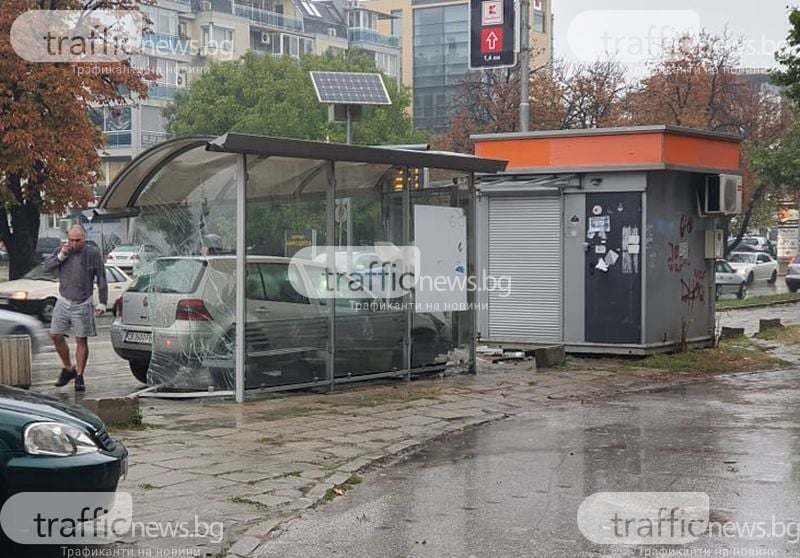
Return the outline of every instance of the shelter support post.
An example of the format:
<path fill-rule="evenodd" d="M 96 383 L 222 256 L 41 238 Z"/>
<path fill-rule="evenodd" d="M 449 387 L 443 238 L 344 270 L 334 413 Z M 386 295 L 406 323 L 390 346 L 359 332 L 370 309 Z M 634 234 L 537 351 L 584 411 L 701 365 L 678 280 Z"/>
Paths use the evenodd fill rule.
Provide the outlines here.
<path fill-rule="evenodd" d="M 239 158 L 236 174 L 236 187 L 237 191 L 236 202 L 236 313 L 235 329 L 236 333 L 235 354 L 235 400 L 241 404 L 244 400 L 245 378 L 246 340 L 246 261 L 247 256 L 246 247 L 246 222 L 247 164 L 246 155 L 242 154 Z"/>
<path fill-rule="evenodd" d="M 326 262 L 327 271 L 326 280 L 327 293 L 335 295 L 336 285 L 330 284 L 335 268 L 335 253 L 332 245 L 335 234 L 336 186 L 335 161 L 327 161 L 326 166 L 328 185 L 326 197 L 326 227 L 327 231 Z M 329 390 L 334 392 L 335 386 L 335 306 L 335 298 L 329 300 L 328 309 L 328 330 L 326 368 L 326 376 L 329 382 Z"/>

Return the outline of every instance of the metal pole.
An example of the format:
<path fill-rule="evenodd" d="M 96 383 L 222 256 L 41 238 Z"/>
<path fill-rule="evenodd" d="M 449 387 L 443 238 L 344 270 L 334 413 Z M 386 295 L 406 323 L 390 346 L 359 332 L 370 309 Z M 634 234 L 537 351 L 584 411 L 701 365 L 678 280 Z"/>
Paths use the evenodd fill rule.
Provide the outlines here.
<path fill-rule="evenodd" d="M 326 194 L 326 228 L 328 240 L 326 250 L 326 295 L 334 295 L 327 300 L 328 322 L 328 332 L 326 362 L 326 376 L 329 383 L 329 391 L 335 391 L 335 353 L 336 349 L 335 340 L 336 324 L 335 319 L 336 293 L 331 293 L 331 289 L 336 289 L 338 280 L 330 275 L 336 271 L 335 256 L 335 251 L 332 245 L 334 241 L 336 200 L 335 161 L 328 161 L 326 168 L 328 187 Z"/>
<path fill-rule="evenodd" d="M 525 132 L 529 131 L 529 58 L 530 26 L 529 22 L 530 14 L 530 4 L 529 0 L 520 0 L 520 35 L 520 131 Z"/>
<path fill-rule="evenodd" d="M 352 142 L 352 118 L 351 105 L 346 105 L 346 142 L 349 146 Z"/>
<path fill-rule="evenodd" d="M 406 309 L 406 326 L 404 334 L 404 353 L 406 372 L 405 381 L 410 382 L 411 377 L 413 342 L 412 328 L 414 316 L 414 306 L 416 302 L 416 294 L 414 289 L 410 293 L 406 294 L 405 298 L 407 302 Z M 404 167 L 404 186 L 402 196 L 402 238 L 403 246 L 409 246 L 411 243 L 411 194 L 412 180 L 410 167 Z M 415 269 L 414 272 L 419 274 L 419 270 Z"/>
<path fill-rule="evenodd" d="M 244 402 L 246 344 L 246 300 L 245 296 L 246 280 L 246 199 L 247 166 L 246 155 L 240 155 L 236 176 L 237 191 L 236 208 L 236 307 L 235 333 L 236 337 L 235 352 L 235 401 L 240 403 Z"/>

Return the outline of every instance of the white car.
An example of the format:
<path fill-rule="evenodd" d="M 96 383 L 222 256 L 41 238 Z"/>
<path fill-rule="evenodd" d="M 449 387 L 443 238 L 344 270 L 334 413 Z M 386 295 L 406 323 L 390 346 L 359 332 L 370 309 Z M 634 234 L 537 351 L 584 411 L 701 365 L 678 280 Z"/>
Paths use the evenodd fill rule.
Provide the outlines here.
<path fill-rule="evenodd" d="M 716 260 L 715 269 L 716 301 L 726 294 L 734 294 L 740 299 L 744 299 L 747 295 L 747 286 L 746 279 L 735 271 L 727 261 L 723 260 Z"/>
<path fill-rule="evenodd" d="M 40 351 L 48 342 L 48 337 L 41 324 L 36 318 L 23 314 L 6 310 L 0 310 L 0 336 L 28 335 L 31 339 L 31 348 L 33 353 Z"/>
<path fill-rule="evenodd" d="M 744 278 L 748 285 L 752 284 L 755 280 L 765 280 L 771 284 L 777 282 L 778 272 L 778 262 L 769 255 L 762 252 L 734 252 L 728 255 L 727 261 L 736 272 L 738 274 Z"/>
<path fill-rule="evenodd" d="M 37 316 L 45 323 L 49 324 L 59 291 L 59 283 L 57 271 L 45 272 L 40 264 L 19 279 L 0 283 L 0 308 Z M 114 302 L 132 282 L 132 278 L 115 266 L 105 265 L 106 275 L 109 291 L 109 310 Z M 97 288 L 95 284 L 94 293 L 97 301 Z"/>
<path fill-rule="evenodd" d="M 162 255 L 161 250 L 153 244 L 124 244 L 116 247 L 107 256 L 107 263 L 111 264 L 130 272 L 135 272 L 137 267 L 141 264 L 154 260 Z"/>

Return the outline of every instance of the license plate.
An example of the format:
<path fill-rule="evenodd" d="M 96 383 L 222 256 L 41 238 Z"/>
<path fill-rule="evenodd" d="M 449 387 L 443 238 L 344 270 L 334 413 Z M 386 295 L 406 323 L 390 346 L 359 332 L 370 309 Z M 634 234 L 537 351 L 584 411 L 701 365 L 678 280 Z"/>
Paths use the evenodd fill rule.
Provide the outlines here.
<path fill-rule="evenodd" d="M 125 333 L 124 340 L 125 342 L 137 344 L 152 344 L 152 333 L 146 332 L 141 332 L 129 331 Z"/>

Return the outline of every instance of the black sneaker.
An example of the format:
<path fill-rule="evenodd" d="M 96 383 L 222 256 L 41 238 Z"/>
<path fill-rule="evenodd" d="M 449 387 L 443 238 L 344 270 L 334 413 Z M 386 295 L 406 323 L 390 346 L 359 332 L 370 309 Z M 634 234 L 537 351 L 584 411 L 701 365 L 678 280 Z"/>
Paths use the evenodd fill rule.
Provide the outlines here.
<path fill-rule="evenodd" d="M 62 387 L 68 384 L 72 380 L 76 378 L 77 372 L 73 366 L 72 370 L 67 370 L 66 368 L 62 368 L 61 372 L 55 384 L 56 387 Z"/>
<path fill-rule="evenodd" d="M 76 375 L 75 380 L 74 388 L 75 392 L 85 392 L 85 387 L 84 378 L 82 374 L 80 375 Z"/>

